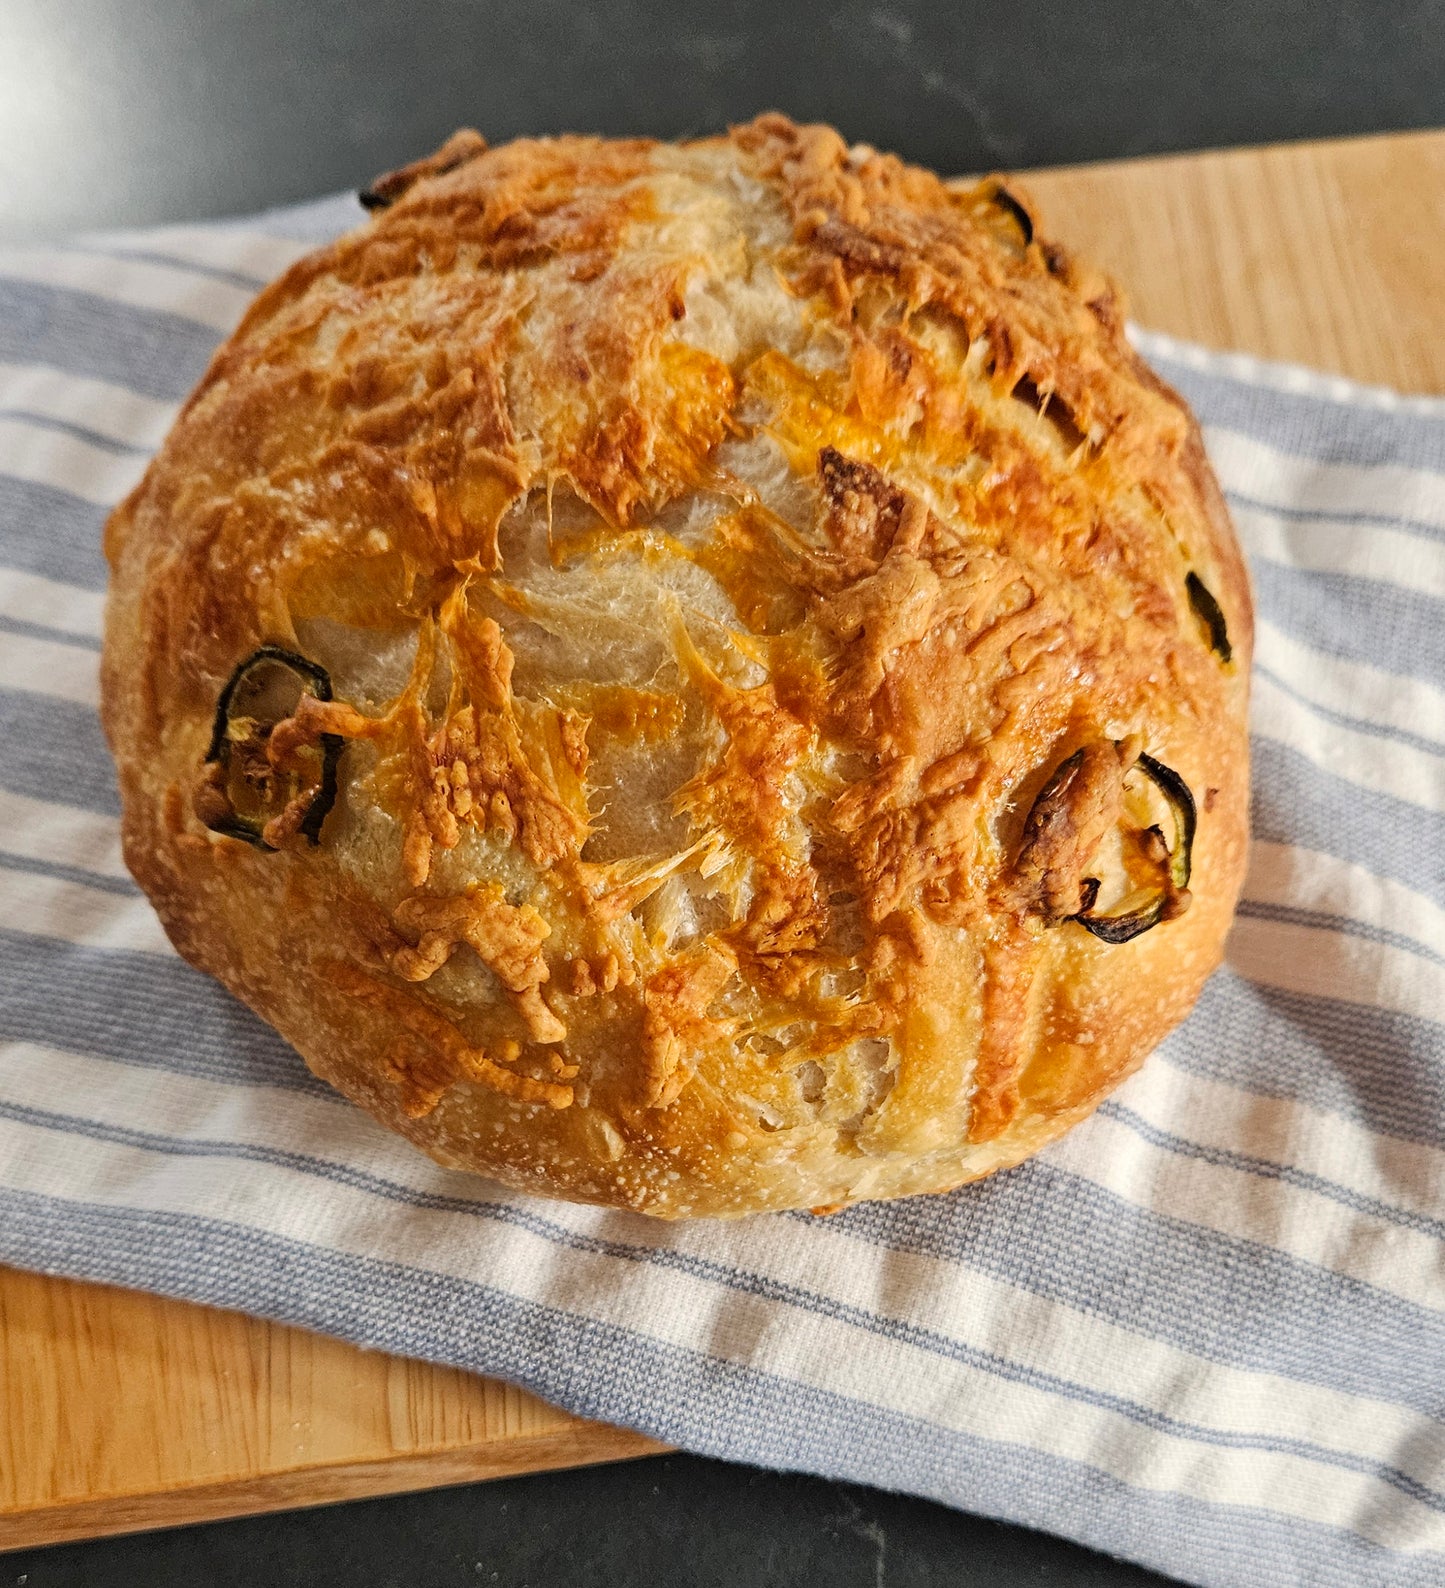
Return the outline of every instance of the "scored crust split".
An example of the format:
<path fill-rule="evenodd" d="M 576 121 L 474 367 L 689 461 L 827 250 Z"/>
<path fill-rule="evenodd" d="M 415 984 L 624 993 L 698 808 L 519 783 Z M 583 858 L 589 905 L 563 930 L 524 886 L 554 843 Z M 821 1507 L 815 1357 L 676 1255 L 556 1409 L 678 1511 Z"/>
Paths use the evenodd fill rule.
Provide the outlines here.
<path fill-rule="evenodd" d="M 266 289 L 212 363 L 144 479 L 111 519 L 103 716 L 121 774 L 126 857 L 179 949 L 274 1024 L 324 1079 L 440 1160 L 527 1190 L 676 1216 L 815 1206 L 945 1189 L 1017 1162 L 1088 1113 L 1188 1011 L 1219 958 L 1246 862 L 1250 596 L 1242 561 L 1190 414 L 1129 350 L 1115 291 L 1035 232 L 1028 200 L 998 180 L 960 185 L 772 114 L 721 137 L 678 145 L 565 137 L 489 148 L 470 131 L 363 195 L 373 216 Z"/>

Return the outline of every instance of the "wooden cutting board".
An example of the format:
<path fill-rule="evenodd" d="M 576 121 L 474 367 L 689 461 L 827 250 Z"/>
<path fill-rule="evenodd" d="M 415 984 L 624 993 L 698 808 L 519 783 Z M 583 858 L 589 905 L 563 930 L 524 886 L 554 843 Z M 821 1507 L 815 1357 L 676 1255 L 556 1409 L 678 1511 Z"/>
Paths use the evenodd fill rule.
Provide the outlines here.
<path fill-rule="evenodd" d="M 641 1455 L 662 1448 L 639 1435 L 575 1419 L 510 1386 L 451 1370 L 365 1351 L 293 1329 L 145 1295 L 0 1270 L 0 1549 Z M 1416 392 L 1445 392 L 1445 293 L 1438 281 L 1445 250 L 1445 131 L 1125 163 L 1031 174 L 1026 183 L 1041 205 L 1047 234 L 1068 240 L 1125 283 L 1138 322 L 1217 348 L 1246 350 Z"/>

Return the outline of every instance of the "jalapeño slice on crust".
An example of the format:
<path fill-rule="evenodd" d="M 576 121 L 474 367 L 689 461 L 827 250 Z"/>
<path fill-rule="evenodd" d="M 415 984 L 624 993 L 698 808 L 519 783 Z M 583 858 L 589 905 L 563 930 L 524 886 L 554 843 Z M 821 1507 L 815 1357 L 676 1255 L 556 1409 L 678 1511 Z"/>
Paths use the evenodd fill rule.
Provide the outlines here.
<path fill-rule="evenodd" d="M 329 672 L 311 659 L 279 646 L 267 643 L 239 662 L 218 697 L 211 738 L 205 759 L 210 770 L 202 818 L 210 829 L 268 850 L 276 848 L 264 836 L 269 821 L 298 800 L 307 800 L 294 829 L 315 846 L 338 793 L 338 762 L 345 743 L 339 735 L 323 734 L 319 741 L 320 757 L 314 782 L 299 772 L 274 768 L 267 755 L 267 740 L 277 724 L 292 713 L 300 694 L 309 693 L 322 702 L 333 699 Z"/>
<path fill-rule="evenodd" d="M 1004 184 L 998 183 L 992 196 L 994 204 L 1011 216 L 1021 232 L 1023 243 L 1026 248 L 1032 243 L 1034 235 L 1034 225 L 1031 215 L 1020 201 Z"/>
<path fill-rule="evenodd" d="M 1204 626 L 1208 634 L 1210 646 L 1225 664 L 1232 660 L 1232 648 L 1224 615 L 1215 597 L 1195 572 L 1191 570 L 1186 577 L 1186 586 L 1192 610 Z"/>
<path fill-rule="evenodd" d="M 1150 826 L 1144 836 L 1166 864 L 1166 878 L 1160 887 L 1142 903 L 1115 913 L 1095 913 L 1094 906 L 1101 887 L 1100 878 L 1086 878 L 1083 887 L 1083 908 L 1072 918 L 1102 941 L 1113 945 L 1128 942 L 1160 923 L 1177 917 L 1187 908 L 1193 844 L 1197 825 L 1197 811 L 1191 791 L 1175 771 L 1143 752 L 1130 772 L 1139 772 L 1154 785 L 1170 811 L 1175 829 L 1172 845 L 1159 826 Z"/>

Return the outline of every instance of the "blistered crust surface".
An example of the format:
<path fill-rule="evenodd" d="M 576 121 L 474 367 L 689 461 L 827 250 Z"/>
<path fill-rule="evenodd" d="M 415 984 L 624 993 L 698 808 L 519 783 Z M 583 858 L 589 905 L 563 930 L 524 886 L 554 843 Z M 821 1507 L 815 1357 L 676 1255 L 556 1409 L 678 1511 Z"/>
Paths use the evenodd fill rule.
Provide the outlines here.
<path fill-rule="evenodd" d="M 1185 1015 L 1219 957 L 1245 864 L 1250 596 L 1240 556 L 1188 411 L 1130 353 L 1113 288 L 1040 239 L 1018 188 L 953 185 L 818 129 L 767 116 L 722 138 L 682 146 L 567 138 L 489 148 L 470 132 L 372 190 L 373 217 L 265 290 L 190 399 L 144 481 L 112 518 L 103 713 L 121 774 L 127 858 L 180 949 L 276 1024 L 318 1074 L 440 1159 L 536 1191 L 676 1216 L 818 1205 L 944 1189 L 1018 1161 L 1087 1113 Z M 324 672 L 330 699 L 302 679 L 274 723 L 216 711 L 237 670 L 264 645 Z M 1139 770 L 1160 763 L 1187 787 L 1198 820 L 1186 889 L 1177 863 L 1181 831 Z M 1085 920 L 1157 886 L 1152 929 L 1109 943 Z M 250 791 L 264 807 L 248 843 L 234 803 Z M 334 751 L 337 791 L 318 804 L 319 766 Z"/>

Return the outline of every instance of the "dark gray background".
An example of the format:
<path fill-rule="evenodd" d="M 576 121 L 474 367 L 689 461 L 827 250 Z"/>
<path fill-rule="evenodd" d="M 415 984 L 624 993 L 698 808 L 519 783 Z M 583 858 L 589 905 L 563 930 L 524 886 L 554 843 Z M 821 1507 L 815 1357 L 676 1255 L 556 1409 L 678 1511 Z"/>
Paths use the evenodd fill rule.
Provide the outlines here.
<path fill-rule="evenodd" d="M 774 106 L 951 172 L 1084 160 L 1445 123 L 1445 0 L 1134 0 L 961 4 L 951 0 L 847 0 L 833 8 L 770 0 L 728 6 L 692 0 L 392 0 L 0 0 L 0 236 L 230 214 L 355 185 L 430 148 L 463 122 L 492 138 L 570 130 L 671 135 L 708 131 Z M 377 1588 L 594 1588 L 750 1585 L 853 1588 L 1043 1584 L 1119 1588 L 1162 1580 L 1057 1541 L 893 1495 L 678 1456 L 132 1538 L 17 1553 L 0 1559 L 0 1588 L 191 1584 Z"/>
<path fill-rule="evenodd" d="M 847 133 L 948 171 L 1082 161 L 1162 151 L 1436 124 L 1445 118 L 1441 0 L 1011 0 L 846 0 L 828 7 L 789 0 L 509 0 L 0 0 L 0 234 L 187 218 L 254 208 L 351 185 L 433 147 L 459 123 L 473 123 L 494 141 L 522 133 L 573 130 L 671 135 L 714 130 L 767 107 L 834 122 Z"/>

